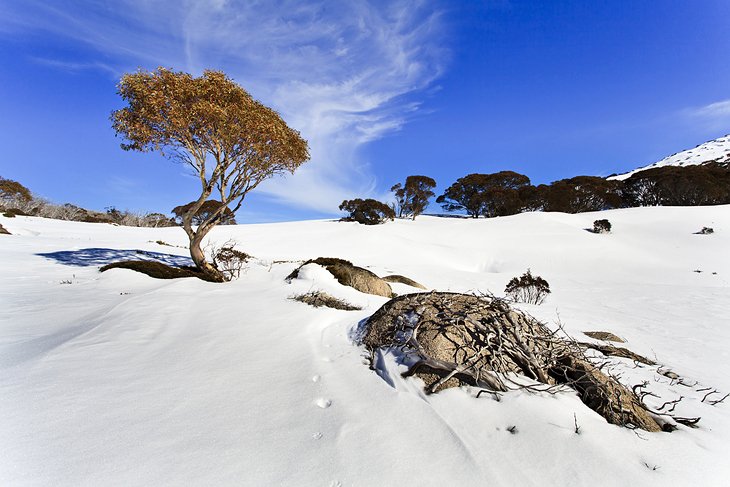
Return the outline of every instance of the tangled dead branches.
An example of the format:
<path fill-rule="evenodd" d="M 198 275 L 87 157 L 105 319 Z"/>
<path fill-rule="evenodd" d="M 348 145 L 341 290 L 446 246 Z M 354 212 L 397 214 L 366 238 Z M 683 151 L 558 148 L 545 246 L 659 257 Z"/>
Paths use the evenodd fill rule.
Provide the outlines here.
<path fill-rule="evenodd" d="M 494 394 L 520 389 L 554 393 L 568 386 L 576 390 L 585 404 L 600 414 L 610 423 L 652 431 L 660 431 L 661 427 L 648 411 L 637 395 L 588 360 L 583 353 L 583 347 L 575 341 L 561 337 L 533 318 L 511 309 L 506 302 L 495 298 L 454 293 L 433 292 L 400 296 L 389 301 L 368 320 L 363 342 L 373 355 L 383 347 L 414 358 L 414 363 L 405 375 L 417 375 L 425 381 L 427 392 L 436 392 L 444 388 L 462 384 L 479 386 Z"/>
<path fill-rule="evenodd" d="M 230 281 L 238 278 L 246 263 L 251 257 L 251 256 L 235 248 L 236 242 L 229 239 L 222 247 L 212 247 L 211 251 L 213 264 L 224 276 L 226 281 Z"/>

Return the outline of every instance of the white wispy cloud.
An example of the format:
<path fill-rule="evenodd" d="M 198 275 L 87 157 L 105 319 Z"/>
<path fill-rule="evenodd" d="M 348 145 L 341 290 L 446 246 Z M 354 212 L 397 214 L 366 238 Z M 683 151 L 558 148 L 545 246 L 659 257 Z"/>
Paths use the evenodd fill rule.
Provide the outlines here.
<path fill-rule="evenodd" d="M 99 69 L 124 71 L 141 66 L 149 68 L 161 65 L 198 73 L 207 68 L 222 69 L 256 97 L 280 111 L 289 124 L 301 131 L 310 143 L 312 159 L 294 175 L 262 185 L 259 190 L 280 201 L 322 211 L 331 211 L 345 198 L 372 195 L 377 181 L 360 154 L 361 146 L 401 128 L 419 107 L 418 93 L 423 93 L 442 72 L 445 56 L 440 13 L 431 5 L 418 1 L 370 2 L 363 0 L 317 2 L 252 0 L 248 1 L 221 0 L 165 2 L 151 0 L 79 1 L 58 7 L 36 0 L 11 1 L 0 12 L 9 14 L 0 23 L 0 31 L 6 32 L 38 29 L 78 40 L 106 57 Z M 58 67 L 72 68 L 75 60 L 64 60 Z M 86 61 L 75 64 L 86 67 L 94 65 Z"/>
<path fill-rule="evenodd" d="M 712 103 L 705 106 L 694 109 L 691 112 L 694 116 L 706 118 L 730 118 L 730 99 Z"/>
<path fill-rule="evenodd" d="M 31 60 L 37 64 L 47 66 L 56 69 L 60 69 L 65 71 L 74 72 L 92 70 L 98 70 L 106 72 L 116 78 L 121 75 L 119 69 L 105 63 L 99 62 L 84 62 L 66 61 L 58 59 L 51 59 L 40 57 L 32 57 Z"/>
<path fill-rule="evenodd" d="M 687 120 L 694 124 L 699 123 L 709 129 L 726 133 L 730 130 L 730 99 L 711 103 L 704 106 L 691 108 L 684 111 L 684 114 Z"/>

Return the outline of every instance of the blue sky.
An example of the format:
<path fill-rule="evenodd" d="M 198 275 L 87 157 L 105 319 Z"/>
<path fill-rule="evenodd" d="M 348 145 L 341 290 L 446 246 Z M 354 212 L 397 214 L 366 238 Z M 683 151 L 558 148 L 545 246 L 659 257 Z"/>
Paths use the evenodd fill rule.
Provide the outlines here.
<path fill-rule="evenodd" d="M 164 211 L 197 197 L 198 185 L 183 168 L 156 155 L 122 152 L 108 121 L 111 110 L 122 106 L 114 87 L 123 72 L 165 66 L 198 74 L 205 68 L 222 69 L 263 102 L 275 108 L 310 141 L 312 160 L 292 176 L 268 181 L 253 194 L 239 213 L 241 223 L 333 216 L 341 199 L 356 197 L 387 198 L 389 187 L 413 173 L 435 177 L 441 191 L 463 174 L 511 169 L 526 174 L 537 184 L 580 174 L 603 175 L 626 171 L 730 132 L 730 38 L 727 34 L 730 2 L 722 0 L 601 1 L 368 2 L 236 1 L 221 0 L 161 2 L 148 0 L 68 1 L 5 0 L 0 6 L 0 175 L 19 180 L 47 199 L 99 209 L 112 205 L 122 209 Z"/>

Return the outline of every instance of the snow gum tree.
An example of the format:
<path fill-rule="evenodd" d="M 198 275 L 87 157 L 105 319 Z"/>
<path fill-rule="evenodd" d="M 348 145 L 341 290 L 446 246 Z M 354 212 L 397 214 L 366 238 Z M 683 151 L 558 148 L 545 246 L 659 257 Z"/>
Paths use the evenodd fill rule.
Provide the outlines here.
<path fill-rule="evenodd" d="M 118 86 L 118 93 L 128 105 L 111 113 L 113 129 L 127 141 L 120 146 L 125 150 L 147 152 L 158 151 L 165 157 L 190 166 L 200 183 L 200 194 L 182 215 L 182 225 L 189 238 L 191 258 L 208 280 L 219 282 L 226 280 L 224 274 L 206 259 L 200 244 L 213 227 L 226 217 L 227 209 L 235 213 L 240 207 L 246 195 L 265 180 L 275 175 L 294 171 L 309 158 L 308 144 L 297 131 L 287 126 L 278 113 L 262 104 L 222 72 L 207 70 L 199 77 L 162 68 L 152 71 L 140 71 L 123 75 Z M 215 191 L 216 206 L 194 228 L 193 220 Z"/>
<path fill-rule="evenodd" d="M 530 181 L 527 176 L 511 171 L 502 171 L 494 174 L 470 174 L 459 179 L 455 182 L 440 196 L 435 200 L 447 211 L 465 210 L 469 216 L 476 218 L 480 216 L 492 217 L 520 213 L 521 205 L 520 190 L 530 185 Z"/>
<path fill-rule="evenodd" d="M 436 194 L 431 190 L 436 187 L 436 182 L 432 178 L 425 176 L 416 175 L 407 177 L 404 186 L 399 183 L 390 188 L 396 198 L 397 217 L 402 218 L 409 218 L 414 219 L 424 211 L 428 205 L 428 200 Z"/>

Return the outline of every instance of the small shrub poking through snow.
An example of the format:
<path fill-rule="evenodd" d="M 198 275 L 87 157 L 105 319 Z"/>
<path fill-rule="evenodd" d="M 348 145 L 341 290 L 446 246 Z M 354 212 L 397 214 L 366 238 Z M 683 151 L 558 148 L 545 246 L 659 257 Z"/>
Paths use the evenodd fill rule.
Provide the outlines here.
<path fill-rule="evenodd" d="M 236 249 L 233 244 L 228 243 L 221 248 L 213 250 L 213 264 L 224 276 L 226 281 L 230 281 L 238 278 L 246 262 L 250 259 L 249 255 Z"/>
<path fill-rule="evenodd" d="M 321 291 L 311 291 L 304 294 L 294 296 L 289 299 L 291 299 L 310 305 L 317 308 L 322 306 L 335 309 L 348 311 L 361 310 L 362 308 L 351 304 Z"/>
<path fill-rule="evenodd" d="M 515 277 L 510 280 L 505 289 L 505 292 L 509 298 L 516 302 L 521 302 L 538 305 L 542 303 L 550 292 L 549 284 L 546 280 L 539 276 L 533 276 L 528 268 L 526 273 L 519 277 Z"/>
<path fill-rule="evenodd" d="M 696 234 L 703 235 L 707 235 L 712 234 L 714 233 L 714 229 L 711 227 L 703 227 L 700 231 L 696 232 Z"/>
<path fill-rule="evenodd" d="M 611 223 L 606 219 L 601 219 L 599 220 L 595 220 L 593 224 L 593 233 L 601 234 L 602 233 L 611 233 Z"/>

